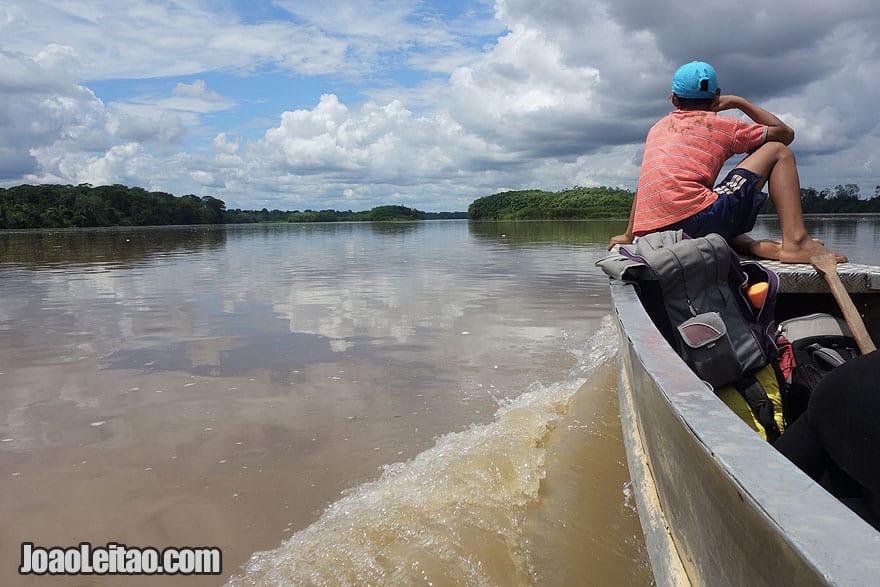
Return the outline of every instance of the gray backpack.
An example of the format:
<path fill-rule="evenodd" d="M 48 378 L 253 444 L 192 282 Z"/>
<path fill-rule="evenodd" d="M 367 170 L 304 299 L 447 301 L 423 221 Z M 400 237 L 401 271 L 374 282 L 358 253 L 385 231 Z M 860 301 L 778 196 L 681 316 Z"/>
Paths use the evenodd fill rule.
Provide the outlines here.
<path fill-rule="evenodd" d="M 609 276 L 634 283 L 645 308 L 668 342 L 696 373 L 715 388 L 740 383 L 742 379 L 768 364 L 776 355 L 773 318 L 778 281 L 776 274 L 757 263 L 742 263 L 722 237 L 716 234 L 690 239 L 680 231 L 666 231 L 639 237 L 633 245 L 621 246 L 618 254 L 604 258 L 597 263 Z M 745 284 L 768 281 L 769 289 L 763 308 L 754 310 L 742 290 Z"/>

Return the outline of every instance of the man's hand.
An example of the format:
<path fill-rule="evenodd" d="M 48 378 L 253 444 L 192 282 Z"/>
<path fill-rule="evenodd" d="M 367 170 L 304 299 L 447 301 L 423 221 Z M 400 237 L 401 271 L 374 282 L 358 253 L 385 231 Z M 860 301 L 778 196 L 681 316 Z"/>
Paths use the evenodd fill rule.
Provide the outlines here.
<path fill-rule="evenodd" d="M 634 239 L 634 235 L 627 233 L 617 235 L 611 238 L 608 246 L 608 250 L 611 250 L 615 245 L 629 244 L 633 243 Z"/>

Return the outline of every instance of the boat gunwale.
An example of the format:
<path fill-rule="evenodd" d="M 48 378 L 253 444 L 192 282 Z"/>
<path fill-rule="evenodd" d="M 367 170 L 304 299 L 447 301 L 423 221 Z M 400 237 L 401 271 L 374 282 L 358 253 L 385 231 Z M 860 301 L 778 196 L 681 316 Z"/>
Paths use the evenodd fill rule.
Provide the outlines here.
<path fill-rule="evenodd" d="M 833 583 L 856 584 L 875 578 L 880 571 L 880 534 L 776 451 L 735 415 L 682 361 L 654 326 L 630 284 L 611 280 L 612 297 L 621 335 L 621 353 L 632 351 L 672 410 L 706 454 L 754 511 L 764 519 L 796 555 L 820 577 Z M 669 504 L 664 488 L 657 485 L 662 507 Z M 672 520 L 669 527 L 674 537 L 677 531 Z M 636 458 L 628 448 L 628 459 Z M 687 552 L 680 559 L 689 560 Z"/>

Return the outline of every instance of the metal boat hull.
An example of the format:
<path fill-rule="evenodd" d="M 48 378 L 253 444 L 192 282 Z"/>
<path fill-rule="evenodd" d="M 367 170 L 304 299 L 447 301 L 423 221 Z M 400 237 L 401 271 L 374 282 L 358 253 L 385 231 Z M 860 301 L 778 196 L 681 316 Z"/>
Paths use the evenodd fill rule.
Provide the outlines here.
<path fill-rule="evenodd" d="M 657 584 L 664 585 L 694 584 L 699 585 L 875 585 L 880 575 L 880 534 L 788 461 L 746 425 L 682 362 L 651 322 L 632 286 L 612 280 L 611 288 L 620 334 L 621 346 L 618 361 L 621 416 L 633 484 Z"/>

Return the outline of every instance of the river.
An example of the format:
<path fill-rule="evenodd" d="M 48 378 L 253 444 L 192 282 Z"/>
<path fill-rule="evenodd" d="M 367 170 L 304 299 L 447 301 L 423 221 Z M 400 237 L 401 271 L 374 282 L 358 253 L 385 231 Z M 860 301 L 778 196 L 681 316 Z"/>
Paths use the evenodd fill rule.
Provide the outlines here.
<path fill-rule="evenodd" d="M 35 583 L 47 579 L 17 576 L 22 542 L 51 546 L 122 544 L 141 547 L 217 546 L 223 553 L 222 575 L 162 578 L 162 584 L 323 584 L 524 585 L 651 584 L 651 576 L 628 479 L 618 420 L 614 360 L 617 347 L 606 277 L 594 267 L 609 237 L 624 228 L 619 221 L 490 223 L 440 221 L 413 223 L 356 223 L 0 232 L 0 475 L 0 584 Z M 880 218 L 810 218 L 810 231 L 857 262 L 879 264 Z M 89 585 L 119 584 L 118 577 L 53 577 L 52 584 Z M 767 237 L 777 231 L 774 221 L 761 219 L 754 235 Z M 156 584 L 156 577 L 127 578 L 125 584 Z"/>

